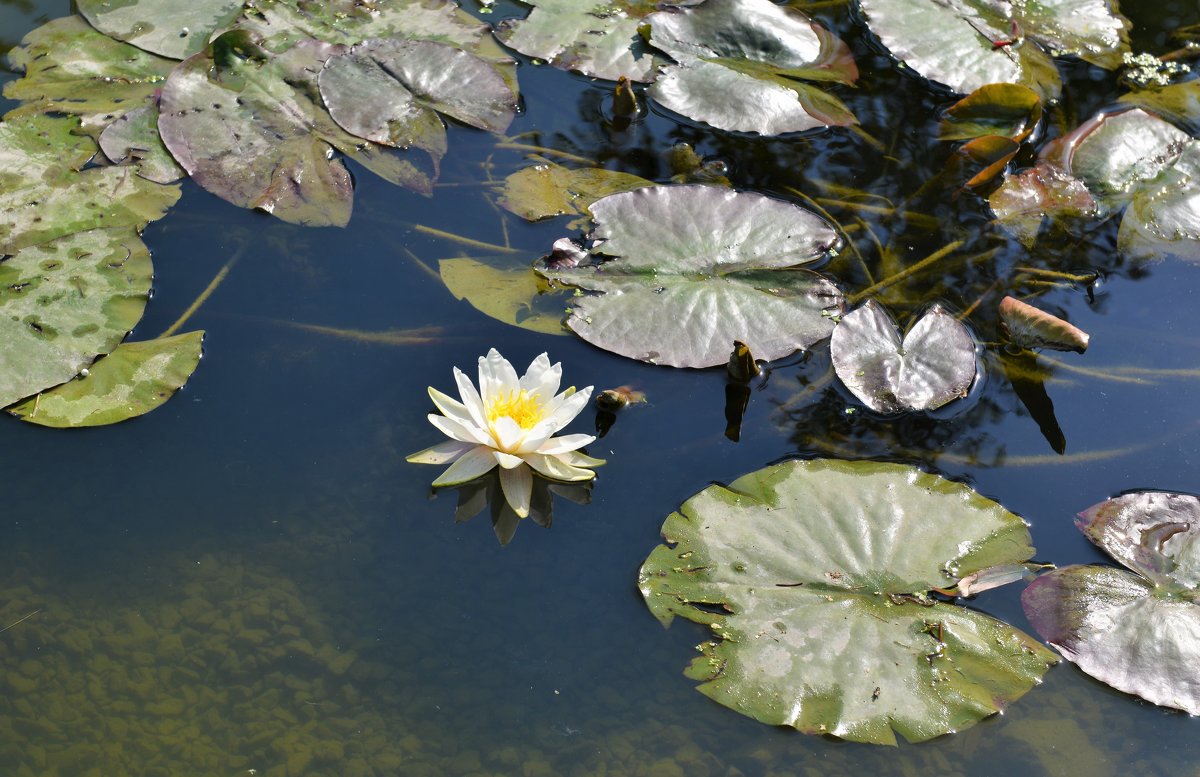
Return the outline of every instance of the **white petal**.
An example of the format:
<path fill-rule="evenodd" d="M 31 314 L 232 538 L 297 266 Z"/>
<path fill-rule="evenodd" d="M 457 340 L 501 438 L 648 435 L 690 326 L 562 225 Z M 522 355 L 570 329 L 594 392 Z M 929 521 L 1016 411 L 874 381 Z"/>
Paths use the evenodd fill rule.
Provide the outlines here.
<path fill-rule="evenodd" d="M 595 472 L 584 468 L 575 467 L 554 456 L 548 456 L 540 454 L 531 454 L 524 458 L 534 469 L 552 479 L 570 482 L 590 480 L 595 477 Z"/>
<path fill-rule="evenodd" d="M 462 371 L 455 367 L 453 372 L 464 406 L 477 426 L 481 428 L 486 428 L 486 417 L 481 396 L 476 388 Z"/>
<path fill-rule="evenodd" d="M 584 434 L 573 434 L 549 439 L 536 450 L 537 453 L 545 455 L 554 455 L 574 451 L 596 440 L 595 436 Z"/>
<path fill-rule="evenodd" d="M 485 446 L 477 446 L 464 454 L 459 458 L 432 483 L 434 487 L 465 483 L 478 477 L 488 472 L 496 466 L 496 461 L 492 454 L 492 450 Z"/>
<path fill-rule="evenodd" d="M 473 448 L 475 444 L 454 440 L 448 440 L 407 456 L 406 461 L 410 463 L 431 464 L 445 464 L 454 461 L 467 451 Z"/>
<path fill-rule="evenodd" d="M 519 391 L 520 387 L 519 380 L 512 365 L 493 348 L 489 350 L 487 356 L 479 358 L 479 390 L 485 407 L 497 400 Z"/>
<path fill-rule="evenodd" d="M 475 425 L 479 425 L 469 413 L 466 407 L 460 402 L 432 387 L 428 387 L 428 393 L 438 410 L 445 416 L 458 421 Z"/>
<path fill-rule="evenodd" d="M 558 459 L 572 466 L 581 468 L 588 467 L 597 467 L 605 464 L 606 460 L 593 457 L 578 451 L 570 451 L 557 455 Z"/>
<path fill-rule="evenodd" d="M 525 436 L 525 430 L 511 418 L 507 416 L 502 416 L 493 423 L 491 429 L 495 438 L 496 448 L 506 452 L 514 452 Z"/>
<path fill-rule="evenodd" d="M 559 429 L 553 419 L 547 419 L 535 425 L 525 432 L 524 436 L 519 445 L 512 452 L 518 455 L 535 452 Z"/>
<path fill-rule="evenodd" d="M 525 376 L 520 379 L 520 387 L 538 402 L 544 406 L 548 404 L 557 392 L 561 379 L 562 370 L 561 363 L 556 363 L 551 366 L 546 354 L 541 354 L 531 365 Z"/>
<path fill-rule="evenodd" d="M 433 414 L 428 414 L 429 422 L 452 439 L 475 444 L 486 445 L 491 442 L 490 436 L 477 427 L 446 417 Z"/>
<path fill-rule="evenodd" d="M 526 464 L 523 459 L 517 456 L 500 451 L 494 450 L 493 454 L 498 464 L 504 469 L 512 469 Z"/>
<path fill-rule="evenodd" d="M 589 386 L 565 398 L 562 402 L 553 412 L 553 417 L 559 429 L 566 427 L 583 409 L 587 404 L 592 394 L 593 387 Z"/>
<path fill-rule="evenodd" d="M 529 467 L 523 466 L 512 469 L 501 469 L 500 474 L 500 481 L 502 490 L 509 505 L 518 516 L 522 518 L 528 516 L 532 491 L 532 473 Z"/>

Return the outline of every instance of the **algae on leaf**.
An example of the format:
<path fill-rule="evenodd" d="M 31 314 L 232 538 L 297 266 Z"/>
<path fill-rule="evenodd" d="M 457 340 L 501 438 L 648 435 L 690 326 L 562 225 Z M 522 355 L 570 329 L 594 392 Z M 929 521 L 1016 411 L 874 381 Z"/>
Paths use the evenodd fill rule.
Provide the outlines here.
<path fill-rule="evenodd" d="M 686 671 L 705 695 L 756 720 L 861 742 L 895 744 L 897 733 L 914 742 L 966 729 L 1032 689 L 1056 658 L 1028 635 L 983 614 L 931 598 L 929 591 L 947 588 L 981 570 L 1021 563 L 1033 554 L 1027 527 L 1017 516 L 965 486 L 906 466 L 865 461 L 786 461 L 743 476 L 727 486 L 713 485 L 691 498 L 662 525 L 665 544 L 654 549 L 639 572 L 639 587 L 652 613 L 666 626 L 676 615 L 711 627 L 713 635 Z"/>
<path fill-rule="evenodd" d="M 22 420 L 44 426 L 66 428 L 108 425 L 142 415 L 156 409 L 184 385 L 199 363 L 204 332 L 198 331 L 144 342 L 125 342 L 97 361 L 84 376 L 41 393 L 7 410 Z"/>
<path fill-rule="evenodd" d="M 575 298 L 566 325 L 594 345 L 640 361 L 679 367 L 705 367 L 725 364 L 733 340 L 745 342 L 761 359 L 774 360 L 826 338 L 834 324 L 829 314 L 840 312 L 844 297 L 834 284 L 817 274 L 795 268 L 824 259 L 841 245 L 835 230 L 819 216 L 785 201 L 703 185 L 673 185 L 643 188 L 598 199 L 590 207 L 595 223 L 591 253 L 601 264 L 538 268 L 547 278 L 592 292 Z"/>

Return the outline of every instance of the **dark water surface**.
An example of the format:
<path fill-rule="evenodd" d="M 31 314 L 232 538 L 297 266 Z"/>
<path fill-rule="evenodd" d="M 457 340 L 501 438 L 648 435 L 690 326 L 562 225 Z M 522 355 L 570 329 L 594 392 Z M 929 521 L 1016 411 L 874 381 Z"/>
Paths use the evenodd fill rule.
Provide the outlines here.
<path fill-rule="evenodd" d="M 0 536 L 0 628 L 36 611 L 0 636 L 0 774 L 14 775 L 467 775 L 674 775 L 1193 774 L 1200 757 L 1196 720 L 1120 695 L 1064 664 L 1006 712 L 960 734 L 894 749 L 848 744 L 757 724 L 703 698 L 680 673 L 705 631 L 685 622 L 664 631 L 642 604 L 635 577 L 666 516 L 696 491 L 793 455 L 835 455 L 909 461 L 966 482 L 1030 521 L 1039 559 L 1062 565 L 1103 560 L 1071 523 L 1075 512 L 1120 491 L 1144 487 L 1200 492 L 1196 377 L 1152 377 L 1133 384 L 1059 367 L 1046 385 L 1067 449 L 1057 456 L 994 363 L 974 396 L 931 417 L 873 419 L 840 389 L 826 384 L 828 347 L 781 365 L 752 397 L 738 444 L 724 438 L 724 372 L 659 369 L 613 356 L 572 337 L 540 335 L 504 325 L 456 300 L 404 250 L 428 264 L 472 251 L 412 229 L 418 223 L 498 244 L 506 237 L 482 180 L 486 163 L 498 179 L 523 164 L 521 152 L 498 150 L 489 134 L 453 127 L 440 186 L 428 200 L 356 171 L 355 215 L 347 230 L 299 228 L 230 206 L 188 183 L 175 210 L 145 232 L 156 266 L 155 295 L 134 339 L 152 338 L 169 326 L 236 252 L 241 260 L 187 327 L 207 330 L 205 359 L 183 392 L 150 416 L 114 427 L 60 432 L 4 420 L 0 433 L 7 482 Z M 403 456 L 440 439 L 426 421 L 428 384 L 452 391 L 451 366 L 469 367 L 493 345 L 521 368 L 545 350 L 576 386 L 631 384 L 646 391 L 650 404 L 628 410 L 590 452 L 607 458 L 588 506 L 558 499 L 549 530 L 526 521 L 504 548 L 484 515 L 456 525 L 453 492 L 428 497 L 437 468 L 406 465 Z M 599 119 L 608 87 L 528 62 L 519 69 L 525 109 L 510 134 L 661 181 L 670 176 L 661 153 L 681 139 L 726 162 L 737 187 L 785 196 L 786 186 L 827 198 L 817 181 L 835 181 L 903 200 L 944 160 L 930 117 L 949 101 L 893 73 L 845 23 L 832 22 L 852 43 L 871 84 L 849 98 L 866 131 L 892 145 L 891 162 L 848 131 L 768 142 L 721 134 L 654 113 L 626 134 L 612 134 Z M 985 206 L 945 191 L 921 205 L 939 219 L 977 227 L 971 248 L 1005 247 L 988 267 L 951 267 L 905 284 L 891 304 L 933 296 L 963 310 L 999 275 L 1024 264 L 1102 273 L 1095 289 L 1058 289 L 1040 300 L 1093 335 L 1087 356 L 1063 355 L 1065 367 L 1194 369 L 1200 360 L 1196 315 L 1200 268 L 1176 262 L 1129 269 L 1114 252 L 1114 223 L 1033 255 L 989 235 Z M 1163 31 L 1200 20 L 1194 3 L 1145 3 L 1123 9 L 1137 24 L 1135 50 L 1165 51 Z M 0 3 L 0 41 L 6 48 L 44 20 L 70 11 L 62 2 Z M 514 267 L 532 261 L 567 230 L 562 223 L 528 225 L 507 217 Z M 1084 118 L 1117 94 L 1112 83 L 1076 66 L 1066 111 Z M 296 325 L 376 332 L 432 325 L 446 328 L 436 343 L 394 346 Z M 877 232 L 917 260 L 949 241 L 945 234 L 902 231 L 882 216 L 866 216 Z M 1027 630 L 1017 586 L 986 593 L 972 605 Z M 854 291 L 867 285 L 841 257 L 825 269 Z M 591 429 L 591 409 L 571 429 Z"/>

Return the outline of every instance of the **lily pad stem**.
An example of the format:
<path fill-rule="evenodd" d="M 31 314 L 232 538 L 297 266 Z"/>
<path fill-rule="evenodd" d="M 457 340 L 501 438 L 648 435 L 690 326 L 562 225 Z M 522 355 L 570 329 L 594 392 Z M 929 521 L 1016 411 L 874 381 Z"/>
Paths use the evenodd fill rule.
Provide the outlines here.
<path fill-rule="evenodd" d="M 537 145 L 520 143 L 509 141 L 501 141 L 496 144 L 496 148 L 533 152 L 555 157 L 579 163 L 591 167 L 599 166 L 595 161 L 581 156 Z"/>
<path fill-rule="evenodd" d="M 238 249 L 230 258 L 201 293 L 176 321 L 161 334 L 160 338 L 168 337 L 175 334 L 187 321 L 207 300 L 224 280 L 244 252 L 244 247 Z"/>
<path fill-rule="evenodd" d="M 916 226 L 927 229 L 935 229 L 939 227 L 939 223 L 937 219 L 931 216 L 917 212 L 905 210 L 899 211 L 895 208 L 828 198 L 818 198 L 817 202 L 833 207 L 840 207 L 851 211 L 871 213 L 885 215 L 899 215 Z"/>
<path fill-rule="evenodd" d="M 846 298 L 847 302 L 852 305 L 917 273 L 936 263 L 960 248 L 964 245 L 964 240 L 956 240 L 939 249 L 925 258 L 897 273 L 876 283 L 861 291 Z"/>
<path fill-rule="evenodd" d="M 495 253 L 513 254 L 520 253 L 517 249 L 476 240 L 431 227 L 419 224 L 410 224 L 411 228 L 422 233 L 471 247 L 477 248 Z"/>
<path fill-rule="evenodd" d="M 841 233 L 850 249 L 854 254 L 868 282 L 874 284 L 874 279 L 864 258 L 847 232 L 831 214 L 821 206 L 819 202 L 795 187 L 785 186 L 785 190 L 800 198 L 810 205 L 813 209 Z"/>

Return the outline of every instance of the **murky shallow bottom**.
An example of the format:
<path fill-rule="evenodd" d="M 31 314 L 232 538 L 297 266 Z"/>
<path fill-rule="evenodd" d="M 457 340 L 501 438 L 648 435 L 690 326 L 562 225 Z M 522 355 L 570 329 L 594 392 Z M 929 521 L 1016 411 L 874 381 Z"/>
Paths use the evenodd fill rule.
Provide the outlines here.
<path fill-rule="evenodd" d="M 1039 558 L 1062 565 L 1103 560 L 1070 523 L 1075 511 L 1132 487 L 1200 491 L 1195 377 L 1159 377 L 1132 384 L 1058 368 L 1047 387 L 1068 447 L 1058 458 L 999 375 L 989 377 L 970 409 L 937 420 L 901 419 L 891 425 L 847 416 L 834 388 L 799 396 L 827 370 L 827 355 L 779 367 L 751 401 L 738 444 L 724 438 L 724 375 L 652 368 L 603 353 L 576 339 L 529 334 L 483 317 L 413 265 L 403 247 L 430 264 L 460 249 L 411 229 L 421 223 L 495 242 L 502 239 L 497 215 L 473 183 L 492 152 L 486 135 L 454 131 L 441 189 L 428 201 L 357 175 L 356 216 L 348 230 L 303 230 L 231 208 L 188 184 L 179 207 L 145 234 L 156 260 L 156 294 L 137 334 L 150 337 L 167 328 L 235 251 L 246 254 L 192 323 L 207 330 L 206 360 L 182 394 L 145 419 L 105 429 L 64 432 L 0 423 L 7 484 L 1 546 L 0 665 L 0 763 L 13 775 L 447 775 L 648 775 L 1013 774 L 1186 774 L 1198 760 L 1194 720 L 1111 691 L 1065 664 L 1006 712 L 964 733 L 898 749 L 853 745 L 759 725 L 703 698 L 680 673 L 705 632 L 685 622 L 663 632 L 635 590 L 636 573 L 667 514 L 710 481 L 727 481 L 785 456 L 829 453 L 908 460 L 965 481 L 1029 519 Z M 456 525 L 453 493 L 428 498 L 434 469 L 405 465 L 403 456 L 438 439 L 424 420 L 427 384 L 449 389 L 451 365 L 467 366 L 493 345 L 522 366 L 545 349 L 577 386 L 634 384 L 648 393 L 650 404 L 628 410 L 592 452 L 608 458 L 588 506 L 557 499 L 550 529 L 524 522 L 503 548 L 484 515 Z M 1061 357 L 1068 366 L 1194 369 L 1200 349 L 1193 313 L 1200 268 L 1163 263 L 1137 278 L 1111 275 L 1090 304 L 1083 293 L 1057 301 L 1093 335 L 1087 357 Z M 567 93 L 589 106 L 597 93 L 581 79 L 527 66 L 521 74 L 527 109 L 514 133 L 538 126 L 544 142 L 578 133 L 581 119 L 558 94 Z M 437 343 L 398 346 L 313 331 L 296 324 L 373 332 L 437 324 L 447 329 Z M 562 225 L 510 225 L 512 244 L 529 250 L 526 262 L 563 232 Z M 1025 629 L 1015 587 L 987 593 L 974 605 Z M 626 158 L 650 157 L 674 140 L 670 123 L 655 115 Z M 3 40 L 19 38 L 34 16 L 0 5 Z"/>

